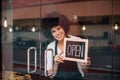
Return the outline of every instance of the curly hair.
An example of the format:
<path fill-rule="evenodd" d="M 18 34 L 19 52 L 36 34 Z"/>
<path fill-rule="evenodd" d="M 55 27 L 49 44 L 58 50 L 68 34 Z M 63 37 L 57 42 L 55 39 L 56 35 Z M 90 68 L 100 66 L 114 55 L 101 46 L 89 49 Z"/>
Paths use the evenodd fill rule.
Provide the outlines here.
<path fill-rule="evenodd" d="M 67 35 L 68 31 L 69 33 L 70 23 L 70 22 L 66 16 L 57 12 L 51 12 L 53 13 L 48 13 L 46 16 L 47 18 L 42 19 L 42 29 L 46 32 L 48 32 L 48 34 L 51 34 L 50 30 L 54 27 L 58 25 L 62 27 Z M 49 35 L 49 37 L 50 37 L 50 36 Z"/>

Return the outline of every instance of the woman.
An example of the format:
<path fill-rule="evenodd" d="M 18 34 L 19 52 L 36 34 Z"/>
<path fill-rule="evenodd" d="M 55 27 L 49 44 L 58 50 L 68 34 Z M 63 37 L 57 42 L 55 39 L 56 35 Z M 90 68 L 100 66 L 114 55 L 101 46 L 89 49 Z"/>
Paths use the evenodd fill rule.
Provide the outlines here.
<path fill-rule="evenodd" d="M 64 43 L 64 38 L 72 38 L 77 39 L 78 37 L 70 35 L 68 35 L 69 27 L 70 26 L 69 21 L 64 15 L 60 15 L 58 16 L 59 20 L 58 24 L 56 24 L 49 27 L 51 28 L 49 28 L 52 35 L 55 40 L 52 42 L 47 46 L 47 50 L 51 49 L 52 51 L 53 49 L 54 61 L 54 67 L 53 65 L 54 69 L 52 71 L 52 67 L 51 69 L 49 65 L 51 64 L 49 62 L 51 58 L 50 59 L 48 55 L 47 59 L 47 72 L 49 77 L 53 79 L 54 77 L 54 80 L 82 80 L 82 78 L 84 75 L 83 71 L 82 70 L 82 66 L 84 65 L 88 65 L 88 63 L 84 63 L 69 61 L 67 61 L 63 59 Z"/>

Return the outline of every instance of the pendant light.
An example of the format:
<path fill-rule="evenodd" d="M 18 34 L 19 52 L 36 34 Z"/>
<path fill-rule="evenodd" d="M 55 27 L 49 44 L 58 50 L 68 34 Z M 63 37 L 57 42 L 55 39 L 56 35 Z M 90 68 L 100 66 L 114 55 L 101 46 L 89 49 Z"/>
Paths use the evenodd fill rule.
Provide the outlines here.
<path fill-rule="evenodd" d="M 5 15 L 3 25 L 5 28 L 8 26 L 7 18 L 6 14 L 7 2 L 6 3 L 5 7 L 6 5 L 5 10 Z"/>
<path fill-rule="evenodd" d="M 112 8 L 116 10 L 114 12 L 116 12 L 116 14 L 114 13 L 113 12 L 114 17 L 114 27 L 113 25 L 114 30 L 118 30 L 119 28 L 119 26 L 118 26 L 116 18 L 117 12 L 117 0 L 114 1 L 114 6 L 113 4 L 114 7 Z"/>
<path fill-rule="evenodd" d="M 36 31 L 35 26 L 33 24 L 31 31 L 34 32 Z"/>
<path fill-rule="evenodd" d="M 113 45 L 116 45 L 117 38 L 116 34 L 117 35 L 116 31 L 119 30 L 119 27 L 117 23 L 118 23 L 117 20 L 117 12 L 118 6 L 117 8 L 118 3 L 117 5 L 117 0 L 112 0 L 112 38 L 111 38 L 113 42 Z"/>
<path fill-rule="evenodd" d="M 33 24 L 31 30 L 32 32 L 35 32 L 37 30 L 35 29 L 35 25 L 34 25 L 35 24 L 34 18 L 36 18 L 34 17 L 34 4 L 33 4 Z M 34 3 L 34 2 L 33 2 Z"/>
<path fill-rule="evenodd" d="M 84 31 L 86 30 L 86 26 L 84 24 L 81 29 Z"/>
<path fill-rule="evenodd" d="M 9 32 L 13 32 L 13 30 L 10 26 L 9 31 Z"/>
<path fill-rule="evenodd" d="M 118 30 L 119 28 L 118 24 L 115 24 L 114 29 L 114 30 Z"/>
<path fill-rule="evenodd" d="M 7 20 L 6 16 L 4 19 L 4 23 L 3 24 L 5 28 L 8 26 Z"/>

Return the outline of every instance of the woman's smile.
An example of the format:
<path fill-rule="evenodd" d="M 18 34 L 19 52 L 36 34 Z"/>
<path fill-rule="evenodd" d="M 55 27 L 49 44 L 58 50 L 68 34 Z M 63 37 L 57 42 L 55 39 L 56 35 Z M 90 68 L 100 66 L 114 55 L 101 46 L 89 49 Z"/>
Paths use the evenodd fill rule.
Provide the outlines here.
<path fill-rule="evenodd" d="M 60 39 L 63 38 L 63 33 L 59 32 L 59 33 L 55 35 L 56 39 Z"/>

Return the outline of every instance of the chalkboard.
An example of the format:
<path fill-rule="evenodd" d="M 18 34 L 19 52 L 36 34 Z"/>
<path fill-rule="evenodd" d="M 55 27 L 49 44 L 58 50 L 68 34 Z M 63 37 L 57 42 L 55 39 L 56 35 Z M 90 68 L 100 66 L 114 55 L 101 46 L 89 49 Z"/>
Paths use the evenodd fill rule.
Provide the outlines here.
<path fill-rule="evenodd" d="M 72 38 L 68 39 L 70 38 L 65 38 L 64 41 L 64 50 L 65 48 L 64 53 L 64 60 L 74 61 L 79 62 L 86 62 L 87 61 L 88 51 L 88 39 L 80 39 L 82 38 L 73 39 L 75 38 L 71 39 Z"/>

